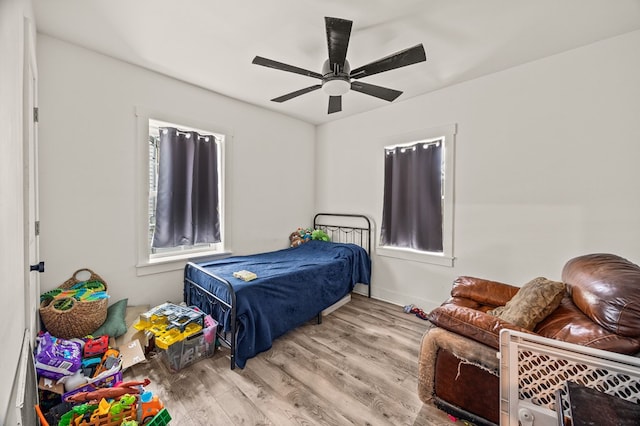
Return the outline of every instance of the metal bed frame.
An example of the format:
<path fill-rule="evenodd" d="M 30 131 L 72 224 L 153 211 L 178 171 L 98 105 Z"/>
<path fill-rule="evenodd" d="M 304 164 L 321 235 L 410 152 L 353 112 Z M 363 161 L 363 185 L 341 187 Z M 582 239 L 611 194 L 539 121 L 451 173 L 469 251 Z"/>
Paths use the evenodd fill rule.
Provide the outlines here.
<path fill-rule="evenodd" d="M 217 338 L 230 348 L 230 365 L 232 370 L 236 368 L 236 351 L 238 324 L 236 315 L 236 295 L 232 285 L 229 281 L 210 272 L 193 262 L 188 262 L 184 270 L 185 301 L 188 306 L 192 305 L 191 301 L 192 293 L 206 300 L 205 305 L 198 307 L 206 312 L 213 312 L 213 307 L 217 305 L 222 313 L 230 315 L 230 330 L 226 333 L 223 326 L 219 324 L 216 334 Z M 366 215 L 334 213 L 319 213 L 314 216 L 313 223 L 313 228 L 322 230 L 328 234 L 332 242 L 355 244 L 365 249 L 368 255 L 371 256 L 371 239 L 372 228 L 370 219 Z M 230 303 L 205 289 L 197 283 L 187 278 L 187 268 L 194 268 L 209 276 L 223 285 L 228 290 L 230 297 Z M 322 310 L 317 315 L 318 324 L 322 323 Z M 345 224 L 334 224 L 330 218 L 336 219 Z M 371 282 L 368 286 L 368 297 L 371 298 Z"/>

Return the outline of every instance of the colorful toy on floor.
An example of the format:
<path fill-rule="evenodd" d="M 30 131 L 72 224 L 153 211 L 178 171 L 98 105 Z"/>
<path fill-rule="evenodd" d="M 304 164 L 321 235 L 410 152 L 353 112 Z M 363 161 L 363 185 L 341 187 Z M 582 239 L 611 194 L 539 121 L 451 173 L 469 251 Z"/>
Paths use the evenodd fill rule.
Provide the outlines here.
<path fill-rule="evenodd" d="M 109 336 L 105 335 L 103 336 L 99 336 L 92 338 L 87 339 L 85 343 L 83 348 L 84 358 L 87 358 L 104 354 L 107 350 L 109 346 Z"/>
<path fill-rule="evenodd" d="M 86 403 L 74 407 L 61 418 L 57 426 L 65 426 L 72 425 L 74 421 L 74 418 L 82 418 L 86 416 L 90 417 L 94 410 L 99 408 L 99 404 L 92 404 Z"/>
<path fill-rule="evenodd" d="M 134 324 L 136 330 L 153 332 L 155 343 L 160 349 L 166 350 L 169 346 L 201 331 L 203 329 L 205 313 L 186 307 L 169 303 L 164 303 L 140 315 L 139 321 Z"/>
<path fill-rule="evenodd" d="M 101 358 L 100 362 L 93 374 L 92 377 L 97 377 L 104 372 L 110 370 L 119 364 L 120 360 L 120 355 L 119 351 L 115 349 L 109 348 L 104 353 Z"/>
<path fill-rule="evenodd" d="M 163 426 L 168 425 L 171 419 L 171 417 L 166 409 L 167 408 L 162 408 L 154 417 L 150 422 L 146 423 L 146 425 L 144 426 Z M 122 426 L 126 426 L 124 424 L 124 422 Z"/>
<path fill-rule="evenodd" d="M 427 315 L 422 309 L 418 308 L 411 304 L 412 305 L 408 305 L 404 306 L 403 311 L 406 313 L 411 313 L 415 314 L 418 318 L 425 320 L 427 320 Z"/>
<path fill-rule="evenodd" d="M 166 426 L 171 418 L 159 398 L 150 391 L 144 389 L 150 382 L 149 378 L 143 381 L 133 381 L 119 384 L 113 388 L 104 389 L 73 395 L 70 401 L 89 401 L 72 407 L 54 423 L 48 422 L 45 416 L 40 412 L 37 405 L 36 410 L 43 426 L 136 426 L 140 425 L 149 426 Z M 110 391 L 115 390 L 128 392 L 116 396 Z"/>
<path fill-rule="evenodd" d="M 84 392 L 80 392 L 72 395 L 67 398 L 67 402 L 82 402 L 95 400 L 99 400 L 105 398 L 116 398 L 126 394 L 139 394 L 141 391 L 140 387 L 147 386 L 151 383 L 148 378 L 143 381 L 136 381 L 124 382 L 112 387 L 97 389 L 93 391 Z"/>

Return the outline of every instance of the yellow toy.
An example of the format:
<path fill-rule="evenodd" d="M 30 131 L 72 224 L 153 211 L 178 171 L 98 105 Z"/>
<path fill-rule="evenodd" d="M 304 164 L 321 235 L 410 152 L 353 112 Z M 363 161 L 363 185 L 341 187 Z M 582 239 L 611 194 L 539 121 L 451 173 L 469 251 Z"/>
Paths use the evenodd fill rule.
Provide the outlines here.
<path fill-rule="evenodd" d="M 133 325 L 137 330 L 153 332 L 156 344 L 159 348 L 165 350 L 172 344 L 183 340 L 189 336 L 202 330 L 204 323 L 204 314 L 193 309 L 169 303 L 164 303 L 140 315 L 139 321 Z"/>

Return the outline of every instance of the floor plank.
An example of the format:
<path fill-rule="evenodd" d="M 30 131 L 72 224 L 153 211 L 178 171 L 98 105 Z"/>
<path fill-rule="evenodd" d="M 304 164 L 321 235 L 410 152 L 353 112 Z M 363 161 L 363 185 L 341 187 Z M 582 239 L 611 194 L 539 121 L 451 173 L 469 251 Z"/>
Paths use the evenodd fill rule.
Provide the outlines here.
<path fill-rule="evenodd" d="M 151 357 L 147 362 L 135 365 L 125 372 L 125 380 L 138 380 L 147 377 L 153 382 L 149 387 L 164 402 L 175 425 L 273 425 L 278 426 L 299 425 L 391 425 L 448 426 L 453 424 L 446 414 L 421 402 L 417 395 L 417 359 L 420 339 L 427 326 L 427 322 L 404 312 L 400 306 L 354 294 L 351 301 L 324 318 L 321 324 L 310 321 L 276 340 L 271 349 L 249 360 L 244 369 L 229 370 L 229 349 L 221 348 L 213 357 L 202 360 L 174 374 L 164 364 L 159 356 Z"/>

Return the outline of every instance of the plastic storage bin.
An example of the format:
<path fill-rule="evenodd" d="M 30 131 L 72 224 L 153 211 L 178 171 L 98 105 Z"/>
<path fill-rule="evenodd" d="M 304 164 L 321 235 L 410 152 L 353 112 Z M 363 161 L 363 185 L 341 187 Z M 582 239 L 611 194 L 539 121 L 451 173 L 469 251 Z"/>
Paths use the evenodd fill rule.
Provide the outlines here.
<path fill-rule="evenodd" d="M 205 328 L 198 332 L 168 346 L 167 349 L 160 351 L 161 358 L 167 367 L 173 371 L 176 372 L 202 359 L 213 356 L 215 351 L 215 340 L 216 336 L 217 322 L 208 315 L 205 319 Z"/>

